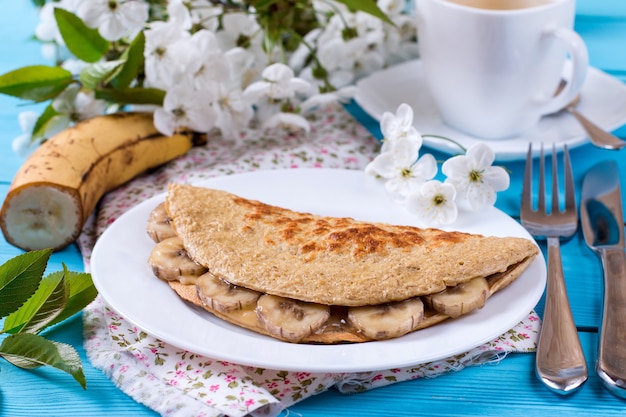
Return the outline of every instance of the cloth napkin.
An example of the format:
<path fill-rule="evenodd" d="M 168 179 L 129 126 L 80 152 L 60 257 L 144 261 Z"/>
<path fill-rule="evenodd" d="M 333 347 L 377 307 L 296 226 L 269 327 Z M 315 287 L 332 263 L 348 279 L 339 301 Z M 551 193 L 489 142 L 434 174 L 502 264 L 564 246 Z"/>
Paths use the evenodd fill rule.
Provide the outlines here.
<path fill-rule="evenodd" d="M 164 416 L 274 416 L 295 403 L 331 388 L 347 393 L 355 393 L 407 380 L 437 376 L 473 365 L 499 362 L 510 352 L 531 352 L 535 350 L 540 324 L 538 316 L 533 311 L 519 324 L 498 338 L 464 353 L 446 359 L 405 368 L 356 373 L 314 373 L 255 368 L 201 356 L 164 343 L 131 324 L 99 297 L 84 310 L 84 348 L 93 366 L 103 371 L 122 391 Z M 79 239 L 79 246 L 88 272 L 91 251 L 99 235 L 129 208 L 165 190 L 169 182 L 193 182 L 217 176 L 267 169 L 290 168 L 325 168 L 362 169 L 379 151 L 379 143 L 349 114 L 340 106 L 330 106 L 319 111 L 310 120 L 312 129 L 308 134 L 288 132 L 282 130 L 266 131 L 251 129 L 243 133 L 238 141 L 227 141 L 218 135 L 210 137 L 208 145 L 194 148 L 186 155 L 107 194 L 86 226 Z"/>

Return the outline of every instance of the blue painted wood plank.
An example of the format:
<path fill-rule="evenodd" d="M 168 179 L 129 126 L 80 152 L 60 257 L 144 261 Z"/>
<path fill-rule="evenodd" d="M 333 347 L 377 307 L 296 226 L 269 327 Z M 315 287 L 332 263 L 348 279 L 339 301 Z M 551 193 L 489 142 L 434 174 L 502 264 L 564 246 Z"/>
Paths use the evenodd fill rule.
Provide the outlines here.
<path fill-rule="evenodd" d="M 626 411 L 626 402 L 613 396 L 600 387 L 599 380 L 593 369 L 597 338 L 594 333 L 581 333 L 582 343 L 591 372 L 589 380 L 580 390 L 569 396 L 558 395 L 546 389 L 536 378 L 534 372 L 534 355 L 512 354 L 497 365 L 485 365 L 467 368 L 462 371 L 431 379 L 424 379 L 407 382 L 354 395 L 346 396 L 333 390 L 307 400 L 291 408 L 291 413 L 306 416 L 314 415 L 335 416 L 355 415 L 366 416 L 392 415 L 397 416 L 506 416 L 545 417 L 552 414 L 562 416 L 612 416 L 623 415 Z"/>
<path fill-rule="evenodd" d="M 4 2 L 0 28 L 0 75 L 24 66 L 45 63 L 45 61 L 41 55 L 41 45 L 32 39 L 34 31 L 38 21 L 38 16 L 30 1 L 22 0 L 18 1 Z M 2 109 L 0 116 L 0 183 L 9 182 L 21 164 L 22 160 L 15 158 L 11 147 L 12 139 L 22 133 L 17 120 L 17 116 L 21 111 L 30 110 L 41 111 L 42 105 L 34 105 L 22 100 L 4 95 L 0 95 L 0 109 Z"/>

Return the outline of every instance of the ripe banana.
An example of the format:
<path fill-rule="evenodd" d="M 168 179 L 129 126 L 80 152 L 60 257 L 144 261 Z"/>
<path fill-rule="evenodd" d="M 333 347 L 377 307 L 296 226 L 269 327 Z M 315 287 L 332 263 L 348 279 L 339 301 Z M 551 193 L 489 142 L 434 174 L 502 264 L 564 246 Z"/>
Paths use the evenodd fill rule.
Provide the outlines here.
<path fill-rule="evenodd" d="M 181 239 L 177 236 L 163 240 L 154 246 L 149 257 L 148 262 L 152 269 L 154 275 L 163 280 L 170 281 L 176 280 L 184 284 L 194 284 L 199 277 L 208 271 L 207 269 L 197 263 L 189 257 Z"/>
<path fill-rule="evenodd" d="M 205 306 L 223 313 L 227 313 L 248 308 L 254 306 L 262 293 L 256 291 L 234 285 L 215 276 L 208 271 L 197 279 L 196 284 L 198 295 Z"/>
<path fill-rule="evenodd" d="M 281 339 L 296 343 L 317 330 L 330 318 L 330 308 L 325 305 L 304 302 L 296 300 L 268 294 L 264 294 L 258 299 L 256 310 L 259 321 L 271 335 Z"/>
<path fill-rule="evenodd" d="M 186 153 L 193 145 L 192 134 L 162 135 L 155 129 L 151 113 L 138 113 L 126 112 L 100 116 L 81 122 L 59 133 L 42 144 L 21 167 L 14 178 L 0 212 L 0 226 L 8 242 L 27 251 L 45 248 L 61 249 L 77 238 L 86 220 L 104 194 L 147 170 L 168 162 Z"/>
<path fill-rule="evenodd" d="M 419 297 L 414 297 L 403 301 L 371 306 L 351 307 L 348 310 L 348 321 L 360 332 L 367 337 L 376 340 L 388 339 L 398 337 L 408 333 L 416 329 L 422 321 L 424 316 L 424 307 L 423 303 Z"/>
<path fill-rule="evenodd" d="M 454 318 L 461 316 L 484 306 L 489 294 L 489 285 L 486 279 L 482 277 L 478 277 L 457 286 L 448 288 L 442 292 L 424 297 L 426 301 L 436 311 Z"/>

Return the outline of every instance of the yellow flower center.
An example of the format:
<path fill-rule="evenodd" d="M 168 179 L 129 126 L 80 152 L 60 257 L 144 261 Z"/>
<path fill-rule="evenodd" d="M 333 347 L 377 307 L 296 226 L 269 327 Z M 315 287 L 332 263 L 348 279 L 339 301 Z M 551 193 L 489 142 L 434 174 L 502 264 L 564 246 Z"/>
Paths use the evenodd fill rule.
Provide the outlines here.
<path fill-rule="evenodd" d="M 483 171 L 472 170 L 469 174 L 469 178 L 470 182 L 481 182 L 482 180 L 482 175 Z"/>
<path fill-rule="evenodd" d="M 438 206 L 446 203 L 446 199 L 444 195 L 440 194 L 438 194 L 434 196 L 433 200 L 433 204 L 436 206 Z"/>

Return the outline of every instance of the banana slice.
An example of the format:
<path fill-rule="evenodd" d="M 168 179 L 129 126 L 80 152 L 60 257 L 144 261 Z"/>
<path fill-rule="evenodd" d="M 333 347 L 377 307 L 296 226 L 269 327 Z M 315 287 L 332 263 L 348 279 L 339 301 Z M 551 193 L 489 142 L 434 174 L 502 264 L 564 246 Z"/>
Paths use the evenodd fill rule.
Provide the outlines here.
<path fill-rule="evenodd" d="M 176 234 L 170 223 L 172 219 L 169 216 L 165 208 L 165 203 L 161 203 L 150 213 L 146 229 L 147 233 L 154 242 L 158 243 L 168 238 L 176 236 Z"/>
<path fill-rule="evenodd" d="M 261 323 L 269 333 L 279 338 L 293 342 L 298 342 L 318 329 L 330 318 L 330 308 L 325 305 L 304 302 L 268 294 L 264 294 L 258 299 L 256 309 L 258 318 Z"/>
<path fill-rule="evenodd" d="M 194 284 L 197 278 L 207 272 L 207 269 L 192 260 L 188 255 L 183 245 L 182 240 L 178 237 L 171 237 L 160 242 L 154 247 L 149 257 L 148 262 L 152 269 L 155 276 L 166 281 L 179 281 L 184 284 Z"/>
<path fill-rule="evenodd" d="M 425 297 L 426 302 L 434 309 L 438 312 L 454 318 L 468 313 L 484 306 L 489 292 L 489 286 L 487 281 L 484 277 L 479 277 L 454 287 L 450 287 L 439 293 L 431 295 Z"/>
<path fill-rule="evenodd" d="M 414 297 L 403 301 L 371 306 L 351 307 L 348 310 L 348 321 L 361 333 L 367 337 L 376 340 L 388 339 L 398 337 L 408 333 L 416 329 L 422 321 L 424 316 L 424 307 L 423 303 L 419 297 Z"/>
<path fill-rule="evenodd" d="M 228 282 L 217 277 L 211 273 L 207 272 L 198 278 L 196 282 L 197 292 L 199 297 L 204 304 L 210 308 L 223 313 L 229 313 L 233 311 L 244 309 L 255 305 L 262 293 L 245 288 L 236 286 Z"/>

